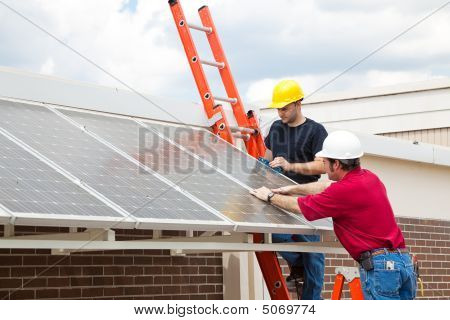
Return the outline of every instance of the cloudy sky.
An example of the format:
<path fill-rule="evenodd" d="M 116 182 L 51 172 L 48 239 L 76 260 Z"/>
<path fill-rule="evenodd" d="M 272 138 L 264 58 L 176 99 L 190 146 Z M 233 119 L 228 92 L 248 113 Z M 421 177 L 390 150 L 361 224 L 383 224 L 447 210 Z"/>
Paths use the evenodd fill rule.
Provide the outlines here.
<path fill-rule="evenodd" d="M 270 97 L 273 84 L 284 78 L 299 79 L 307 93 L 312 93 L 347 68 L 370 54 L 433 12 L 435 13 L 363 62 L 324 88 L 320 92 L 347 90 L 416 81 L 450 76 L 450 2 L 434 0 L 314 0 L 184 0 L 182 3 L 188 22 L 199 23 L 197 8 L 204 4 L 209 5 L 242 97 L 248 102 L 264 100 Z M 24 17 L 36 24 L 135 89 L 153 94 L 198 101 L 198 95 L 166 0 L 0 0 L 0 65 L 105 85 L 122 87 L 118 82 L 53 39 L 28 21 Z M 211 59 L 211 54 L 204 36 L 194 32 L 201 58 Z M 214 94 L 223 96 L 217 71 L 207 68 Z"/>

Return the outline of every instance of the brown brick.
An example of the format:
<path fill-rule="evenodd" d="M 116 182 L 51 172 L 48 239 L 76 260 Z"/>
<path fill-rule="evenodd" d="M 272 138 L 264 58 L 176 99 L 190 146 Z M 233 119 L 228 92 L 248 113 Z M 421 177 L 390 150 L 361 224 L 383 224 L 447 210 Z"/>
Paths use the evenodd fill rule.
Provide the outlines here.
<path fill-rule="evenodd" d="M 108 265 L 108 266 L 113 264 L 113 257 L 111 256 L 93 256 L 92 259 L 92 264 L 97 266 L 104 265 Z"/>
<path fill-rule="evenodd" d="M 163 289 L 163 293 L 166 294 L 179 294 L 181 291 L 181 287 L 179 286 L 164 286 Z"/>
<path fill-rule="evenodd" d="M 215 274 L 216 268 L 211 266 L 205 267 L 200 266 L 199 269 L 199 274 Z"/>
<path fill-rule="evenodd" d="M 72 267 L 74 266 L 64 266 L 59 268 L 59 275 L 62 276 L 81 276 L 82 274 L 82 267 L 78 266 Z M 54 275 L 52 274 L 48 275 L 50 276 Z M 56 270 L 58 269 L 54 269 L 52 270 Z M 56 275 L 58 275 L 57 273 Z"/>
<path fill-rule="evenodd" d="M 201 284 L 206 283 L 206 276 L 190 276 L 190 283 L 193 284 Z"/>
<path fill-rule="evenodd" d="M 103 288 L 82 288 L 82 297 L 86 298 L 89 297 L 89 298 L 96 297 L 102 297 L 103 295 Z"/>
<path fill-rule="evenodd" d="M 154 276 L 154 284 L 169 284 L 173 283 L 171 281 L 171 277 L 169 276 Z"/>
<path fill-rule="evenodd" d="M 9 299 L 17 300 L 34 299 L 35 299 L 35 291 L 33 290 L 20 290 L 16 291 L 11 291 Z"/>
<path fill-rule="evenodd" d="M 47 278 L 34 277 L 36 278 L 24 279 L 23 280 L 23 287 L 26 288 L 43 288 L 47 287 Z"/>
<path fill-rule="evenodd" d="M 92 278 L 90 277 L 71 277 L 70 280 L 70 285 L 73 287 L 80 286 L 84 286 L 84 287 L 88 286 L 92 286 Z"/>
<path fill-rule="evenodd" d="M 22 256 L 1 256 L 0 259 L 0 266 L 21 266 L 23 263 Z"/>
<path fill-rule="evenodd" d="M 99 276 L 103 275 L 103 267 L 99 266 L 94 266 L 90 267 L 83 267 L 82 271 L 84 276 L 85 275 Z"/>
<path fill-rule="evenodd" d="M 70 265 L 71 259 L 70 261 L 70 256 L 65 256 L 53 255 L 49 255 L 51 256 L 47 256 L 47 264 L 50 266 L 57 266 Z"/>
<path fill-rule="evenodd" d="M 23 259 L 23 265 L 34 265 L 38 266 L 47 265 L 47 256 L 24 256 Z"/>
<path fill-rule="evenodd" d="M 69 299 L 73 298 L 77 298 L 81 297 L 81 289 L 79 288 L 63 288 L 61 289 L 60 290 L 60 298 Z"/>
<path fill-rule="evenodd" d="M 16 268 L 11 268 L 11 277 L 34 277 L 35 275 L 36 268 L 34 267 L 18 267 Z M 0 272 L 1 274 L 1 270 Z"/>
<path fill-rule="evenodd" d="M 92 265 L 92 258 L 91 256 L 73 255 L 74 256 L 70 256 L 70 264 L 73 265 Z"/>
<path fill-rule="evenodd" d="M 208 258 L 207 261 L 207 265 L 222 265 L 222 258 Z"/>
<path fill-rule="evenodd" d="M 107 287 L 103 289 L 104 293 L 104 296 L 111 297 L 119 297 L 123 295 L 124 295 L 124 287 Z"/>
<path fill-rule="evenodd" d="M 117 276 L 115 277 L 114 278 L 114 285 L 134 285 L 134 279 L 133 277 L 121 276 Z"/>
<path fill-rule="evenodd" d="M 206 258 L 192 257 L 190 258 L 189 259 L 189 265 L 206 265 Z M 215 259 L 214 257 L 213 259 Z"/>
<path fill-rule="evenodd" d="M 58 289 L 38 289 L 40 290 L 36 290 L 36 299 L 54 299 L 59 297 L 59 294 Z"/>
<path fill-rule="evenodd" d="M 172 283 L 175 284 L 189 284 L 190 282 L 189 276 L 173 276 L 172 279 Z"/>
<path fill-rule="evenodd" d="M 139 257 L 134 257 L 134 264 L 137 265 L 152 265 L 153 263 L 153 257 L 149 256 L 137 256 Z"/>
<path fill-rule="evenodd" d="M 190 260 L 188 258 L 184 257 L 172 257 L 172 265 L 180 266 L 184 265 L 188 265 Z"/>
<path fill-rule="evenodd" d="M 199 288 L 199 293 L 215 293 L 215 286 L 213 285 L 200 285 Z"/>
<path fill-rule="evenodd" d="M 164 266 L 163 269 L 163 274 L 168 275 L 179 275 L 181 273 L 181 269 L 180 267 L 172 266 Z"/>
<path fill-rule="evenodd" d="M 198 274 L 199 270 L 199 267 L 195 266 L 189 266 L 185 267 L 181 267 L 181 273 L 184 274 Z"/>
<path fill-rule="evenodd" d="M 148 267 L 144 267 L 144 274 L 147 275 L 157 275 L 162 274 L 162 267 L 160 266 L 152 266 Z"/>
<path fill-rule="evenodd" d="M 171 265 L 171 261 L 170 257 L 153 257 L 153 264 L 156 265 L 163 265 L 161 266 Z"/>
<path fill-rule="evenodd" d="M 192 295 L 190 296 L 190 300 L 205 300 L 208 298 L 206 297 L 208 296 L 199 294 L 197 295 Z"/>
<path fill-rule="evenodd" d="M 144 274 L 144 270 L 143 267 L 129 266 L 131 267 L 125 267 L 125 275 L 142 275 Z"/>
<path fill-rule="evenodd" d="M 124 295 L 130 296 L 131 295 L 142 295 L 144 292 L 144 287 L 140 287 L 134 286 L 132 287 L 124 287 Z"/>
<path fill-rule="evenodd" d="M 0 277 L 11 277 L 12 274 L 11 269 L 11 268 L 7 267 L 5 268 L 0 268 Z M 14 269 L 18 270 L 17 269 L 17 268 L 12 268 Z M 34 274 L 34 270 L 33 268 L 33 272 Z M 0 259 L 2 259 L 1 256 Z M 16 276 L 14 275 L 13 275 L 14 277 Z"/>
<path fill-rule="evenodd" d="M 133 265 L 133 257 L 131 256 L 114 256 L 114 264 L 117 265 Z"/>
<path fill-rule="evenodd" d="M 182 285 L 181 287 L 181 291 L 179 291 L 183 294 L 195 294 L 199 293 L 199 286 L 195 285 Z"/>
<path fill-rule="evenodd" d="M 13 289 L 21 288 L 22 286 L 22 279 L 18 278 L 10 278 L 8 279 L 1 279 L 0 282 L 0 288 L 2 289 L 6 288 Z"/>
<path fill-rule="evenodd" d="M 160 286 L 145 286 L 144 289 L 144 294 L 153 295 L 163 294 L 162 293 L 162 287 Z"/>
<path fill-rule="evenodd" d="M 153 256 L 157 255 L 161 255 L 163 254 L 163 250 L 143 250 L 143 255 Z"/>
<path fill-rule="evenodd" d="M 223 283 L 223 277 L 221 276 L 207 276 L 207 283 Z"/>
<path fill-rule="evenodd" d="M 48 283 L 48 287 L 69 287 L 70 285 L 70 278 L 66 277 L 59 277 L 57 278 L 49 278 L 47 279 Z"/>
<path fill-rule="evenodd" d="M 207 300 L 223 300 L 223 296 L 222 294 L 218 294 L 214 293 L 216 294 L 208 294 L 207 296 Z"/>
<path fill-rule="evenodd" d="M 93 285 L 96 286 L 107 286 L 112 285 L 114 284 L 113 277 L 93 277 Z"/>
<path fill-rule="evenodd" d="M 153 276 L 137 276 L 139 277 L 135 277 L 135 283 L 138 285 L 146 285 L 153 284 L 154 282 Z"/>
<path fill-rule="evenodd" d="M 124 269 L 126 268 L 119 266 L 105 266 L 104 269 L 104 275 L 123 275 L 125 274 Z"/>

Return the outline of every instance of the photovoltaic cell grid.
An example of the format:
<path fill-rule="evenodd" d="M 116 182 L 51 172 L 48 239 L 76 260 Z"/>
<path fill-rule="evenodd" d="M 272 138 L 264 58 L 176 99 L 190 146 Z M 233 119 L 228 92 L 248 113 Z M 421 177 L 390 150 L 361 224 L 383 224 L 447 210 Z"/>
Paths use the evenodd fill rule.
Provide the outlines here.
<path fill-rule="evenodd" d="M 271 189 L 294 184 L 294 182 L 283 175 L 269 168 L 254 158 L 234 147 L 208 131 L 189 128 L 183 128 L 172 126 L 165 126 L 152 124 L 153 127 L 178 144 L 188 149 L 195 154 L 206 160 L 253 189 L 265 186 Z M 333 228 L 331 219 L 326 218 L 307 223 L 309 223 L 317 227 Z M 303 221 L 307 220 L 302 216 Z"/>
<path fill-rule="evenodd" d="M 143 174 L 139 167 L 96 140 L 80 129 L 74 126 L 48 109 L 41 107 L 7 102 L 3 102 L 1 106 L 2 115 L 0 122 L 1 126 L 52 161 L 56 163 L 134 216 L 140 218 L 147 218 L 167 220 L 174 219 L 188 221 L 211 221 L 222 222 L 223 220 L 210 212 L 150 174 Z"/>
<path fill-rule="evenodd" d="M 90 216 L 94 215 L 112 217 L 122 217 L 119 213 L 110 208 L 59 173 L 2 135 L 0 135 L 0 203 L 9 210 L 14 213 L 68 214 L 71 215 Z"/>
<path fill-rule="evenodd" d="M 274 224 L 301 225 L 300 221 L 294 217 L 272 206 L 268 205 L 249 194 L 248 190 L 239 185 L 197 159 L 160 137 L 151 130 L 145 128 L 132 120 L 66 110 L 61 110 L 62 113 L 84 126 L 89 131 L 93 132 L 129 154 L 134 155 L 144 164 L 165 177 L 229 218 L 236 222 L 263 224 Z M 214 153 L 214 148 L 209 151 Z"/>

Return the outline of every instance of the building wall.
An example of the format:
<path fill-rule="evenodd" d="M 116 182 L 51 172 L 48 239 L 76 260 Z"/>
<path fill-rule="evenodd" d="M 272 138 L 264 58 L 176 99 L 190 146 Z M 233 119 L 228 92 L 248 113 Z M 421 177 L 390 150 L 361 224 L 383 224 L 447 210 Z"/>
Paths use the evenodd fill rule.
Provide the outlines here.
<path fill-rule="evenodd" d="M 0 249 L 0 299 L 168 299 L 223 299 L 223 278 L 221 254 L 217 255 L 213 254 L 178 256 L 170 256 L 170 251 L 158 250 L 126 250 L 98 252 L 77 253 L 66 256 L 56 255 L 51 255 L 49 250 L 40 250 L 28 249 L 20 250 Z M 139 231 L 120 231 L 116 231 L 116 239 L 121 240 L 142 239 L 151 237 L 151 232 Z M 67 230 L 52 228 L 16 227 L 16 235 L 35 234 L 46 232 L 67 232 Z"/>
<path fill-rule="evenodd" d="M 379 135 L 395 138 L 406 140 L 415 141 L 449 147 L 450 145 L 450 127 L 445 128 L 441 128 L 420 130 L 411 131 L 395 132 L 383 133 Z"/>

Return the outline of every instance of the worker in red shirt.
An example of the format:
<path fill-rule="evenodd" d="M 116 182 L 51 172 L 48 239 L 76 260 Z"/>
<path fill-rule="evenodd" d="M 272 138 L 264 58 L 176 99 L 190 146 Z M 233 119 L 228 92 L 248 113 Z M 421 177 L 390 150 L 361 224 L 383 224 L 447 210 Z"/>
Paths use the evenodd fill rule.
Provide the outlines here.
<path fill-rule="evenodd" d="M 250 191 L 253 195 L 276 206 L 292 212 L 302 214 L 310 221 L 329 217 L 333 219 L 334 231 L 343 246 L 360 265 L 360 275 L 365 299 L 414 299 L 416 292 L 416 279 L 411 258 L 406 248 L 403 236 L 395 220 L 392 208 L 388 199 L 385 186 L 375 174 L 360 167 L 360 158 L 363 154 L 360 140 L 353 134 L 346 131 L 334 131 L 325 139 L 322 150 L 315 156 L 323 158 L 328 178 L 332 181 L 320 181 L 307 184 L 288 186 L 272 190 L 264 187 Z"/>

